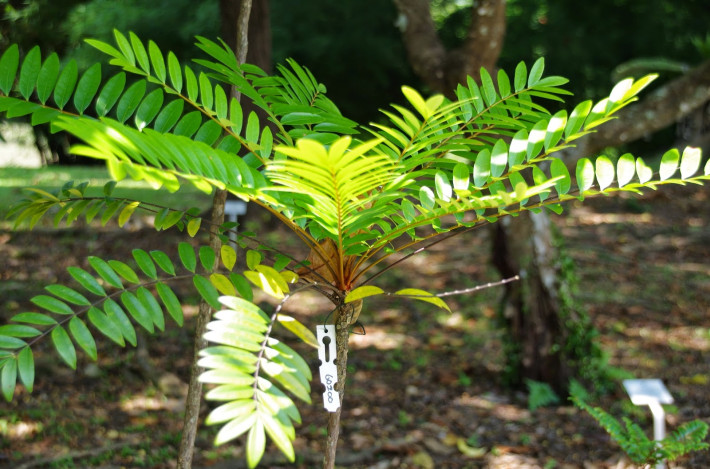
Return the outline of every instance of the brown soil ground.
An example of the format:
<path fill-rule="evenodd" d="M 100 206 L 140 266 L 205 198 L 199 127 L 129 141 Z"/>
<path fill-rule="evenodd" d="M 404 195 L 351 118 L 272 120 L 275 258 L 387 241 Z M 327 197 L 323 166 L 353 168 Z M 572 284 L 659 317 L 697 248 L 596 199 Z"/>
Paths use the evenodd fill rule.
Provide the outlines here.
<path fill-rule="evenodd" d="M 449 300 L 453 314 L 438 312 L 425 303 L 367 303 L 362 319 L 367 335 L 353 335 L 340 450 L 340 467 L 357 468 L 633 468 L 615 443 L 589 416 L 571 406 L 549 407 L 528 411 L 526 393 L 504 388 L 499 374 L 504 364 L 499 333 L 492 327 L 499 289 L 490 289 L 478 295 Z M 669 431 L 692 419 L 710 420 L 710 187 L 663 189 L 640 197 L 604 198 L 569 207 L 565 216 L 553 218 L 564 236 L 568 253 L 574 259 L 580 283 L 578 300 L 585 305 L 600 333 L 599 340 L 614 364 L 641 378 L 661 378 L 676 399 L 667 417 Z M 192 350 L 191 339 L 196 297 L 185 288 L 183 298 L 187 319 L 185 327 L 170 326 L 162 335 L 144 338 L 149 358 L 134 349 L 122 349 L 100 340 L 98 367 L 83 356 L 76 373 L 59 364 L 48 343 L 36 348 L 37 380 L 32 395 L 18 387 L 13 403 L 0 403 L 0 467 L 173 468 L 181 426 L 182 397 Z M 89 230 L 81 228 L 0 233 L 0 315 L 4 318 L 33 307 L 27 300 L 47 283 L 68 282 L 67 265 L 87 266 L 86 257 L 93 254 L 106 258 L 129 259 L 131 248 L 171 250 L 180 233 L 157 233 L 147 228 L 124 231 L 111 228 Z M 497 279 L 488 257 L 487 231 L 480 230 L 439 245 L 381 280 L 384 288 L 393 290 L 405 284 L 440 291 L 471 286 Z M 303 424 L 297 428 L 297 464 L 287 465 L 270 445 L 262 467 L 319 467 L 326 417 L 319 402 L 321 386 L 313 382 L 313 405 L 301 405 Z M 203 468 L 243 467 L 242 441 L 216 448 L 210 444 L 216 429 L 201 427 L 193 466 Z M 652 426 L 648 410 L 632 406 L 620 385 L 597 403 L 615 415 L 628 415 L 650 433 Z M 313 328 L 327 315 L 327 303 L 306 295 L 288 309 Z M 670 467 L 710 468 L 710 451 L 684 456 Z M 460 437 L 481 454 L 465 454 L 454 444 Z M 300 349 L 316 370 L 315 351 Z M 270 241 L 283 242 L 277 232 Z"/>

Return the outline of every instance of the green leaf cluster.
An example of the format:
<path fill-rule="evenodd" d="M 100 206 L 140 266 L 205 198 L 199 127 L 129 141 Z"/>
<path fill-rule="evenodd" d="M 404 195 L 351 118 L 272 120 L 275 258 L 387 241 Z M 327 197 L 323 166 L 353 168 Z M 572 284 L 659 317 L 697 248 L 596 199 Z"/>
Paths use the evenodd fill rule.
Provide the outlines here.
<path fill-rule="evenodd" d="M 270 318 L 253 303 L 237 297 L 220 297 L 223 308 L 214 315 L 214 320 L 209 323 L 205 338 L 215 345 L 202 350 L 198 364 L 207 370 L 200 377 L 201 382 L 215 385 L 207 393 L 206 398 L 222 403 L 207 416 L 206 424 L 223 424 L 215 439 L 215 444 L 221 444 L 247 433 L 246 446 L 246 456 L 249 467 L 256 467 L 264 452 L 267 434 L 290 461 L 296 460 L 292 443 L 295 438 L 294 423 L 301 423 L 300 415 L 293 401 L 283 390 L 287 390 L 302 401 L 310 403 L 310 369 L 305 361 L 287 345 L 271 336 L 271 329 L 277 315 Z"/>
<path fill-rule="evenodd" d="M 639 426 L 626 417 L 623 418 L 623 424 L 599 407 L 593 407 L 579 399 L 573 398 L 575 405 L 590 414 L 610 435 L 620 446 L 633 462 L 640 465 L 647 464 L 653 465 L 667 460 L 672 461 L 690 452 L 708 449 L 710 445 L 704 441 L 708 432 L 708 425 L 704 422 L 697 420 L 684 423 L 668 436 L 660 441 L 650 440 Z"/>

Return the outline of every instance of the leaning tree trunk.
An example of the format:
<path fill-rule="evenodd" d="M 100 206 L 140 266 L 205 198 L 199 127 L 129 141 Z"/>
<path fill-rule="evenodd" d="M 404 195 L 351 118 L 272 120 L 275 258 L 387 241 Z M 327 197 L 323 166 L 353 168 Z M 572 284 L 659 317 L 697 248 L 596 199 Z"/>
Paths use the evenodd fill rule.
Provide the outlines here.
<path fill-rule="evenodd" d="M 578 377 L 578 359 L 598 351 L 592 339 L 594 334 L 587 330 L 593 327 L 584 313 L 575 309 L 558 251 L 547 215 L 543 212 L 538 215 L 526 214 L 497 225 L 494 229 L 494 263 L 506 278 L 520 273 L 522 281 L 507 284 L 502 312 L 506 331 L 508 374 L 520 382 L 527 378 L 548 383 L 561 392 L 566 391 L 570 377 Z M 459 48 L 447 51 L 438 35 L 426 0 L 392 0 L 404 18 L 402 36 L 412 68 L 432 89 L 451 96 L 456 84 L 464 80 L 466 75 L 477 76 L 480 66 L 492 71 L 501 51 L 505 32 L 505 0 L 480 0 L 471 8 L 472 20 L 466 39 Z M 578 148 L 568 151 L 570 165 L 579 157 L 591 155 L 605 147 L 628 143 L 669 125 L 701 106 L 710 99 L 710 60 L 695 69 L 651 93 L 642 102 L 621 110 L 617 119 L 598 128 L 597 132 L 575 142 Z"/>
<path fill-rule="evenodd" d="M 569 366 L 577 360 L 565 352 L 569 337 L 570 320 L 577 314 L 571 310 L 559 293 L 568 289 L 567 281 L 561 273 L 561 266 L 549 218 L 545 212 L 535 213 L 528 212 L 521 215 L 516 219 L 504 218 L 493 227 L 493 263 L 505 279 L 519 274 L 520 281 L 506 284 L 499 317 L 508 334 L 503 340 L 507 364 L 505 375 L 507 383 L 518 387 L 525 378 L 550 384 L 557 393 L 565 393 L 570 379 L 574 374 Z"/>

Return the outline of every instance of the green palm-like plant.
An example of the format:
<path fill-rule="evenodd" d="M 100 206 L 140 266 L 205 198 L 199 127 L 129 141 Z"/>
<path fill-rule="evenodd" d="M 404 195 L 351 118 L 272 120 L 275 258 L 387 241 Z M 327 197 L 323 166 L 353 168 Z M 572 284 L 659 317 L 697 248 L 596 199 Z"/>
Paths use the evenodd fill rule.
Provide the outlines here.
<path fill-rule="evenodd" d="M 62 66 L 54 53 L 42 61 L 39 49 L 30 50 L 21 62 L 18 47 L 12 46 L 0 57 L 0 110 L 7 118 L 30 116 L 33 125 L 49 123 L 54 131 L 65 131 L 83 142 L 72 149 L 78 155 L 104 160 L 115 182 L 128 177 L 175 191 L 187 183 L 209 192 L 216 187 L 270 211 L 307 246 L 311 253 L 305 261 L 241 235 L 238 244 L 248 247 L 246 271 L 235 271 L 235 247 L 226 245 L 218 252 L 181 243 L 178 265 L 161 251 L 133 251 L 134 268 L 120 260 L 89 259 L 94 273 L 72 266 L 69 271 L 79 287 L 52 285 L 31 300 L 44 312 L 23 312 L 0 328 L 0 382 L 5 399 L 11 399 L 18 379 L 31 391 L 34 379 L 33 344 L 49 335 L 60 357 L 71 367 L 76 367 L 75 343 L 93 359 L 97 358 L 93 328 L 121 346 L 136 343 L 134 323 L 151 333 L 165 326 L 164 311 L 182 325 L 182 312 L 169 281 L 189 276 L 198 292 L 217 310 L 206 337 L 214 345 L 202 351 L 203 382 L 215 384 L 205 397 L 223 403 L 208 416 L 208 423 L 224 424 L 217 437 L 218 444 L 247 433 L 247 459 L 252 468 L 262 458 L 267 434 L 289 459 L 293 460 L 294 422 L 301 420 L 291 395 L 309 403 L 310 371 L 301 357 L 274 336 L 273 325 L 279 323 L 313 346 L 318 342 L 308 328 L 280 312 L 284 302 L 301 288 L 316 288 L 334 302 L 339 360 L 337 390 L 343 395 L 348 327 L 357 319 L 363 298 L 380 294 L 404 295 L 448 308 L 437 294 L 411 288 L 389 293 L 373 284 L 378 275 L 402 261 L 391 261 L 393 254 L 412 255 L 438 240 L 528 210 L 560 210 L 560 202 L 619 191 L 636 192 L 662 184 L 700 183 L 710 178 L 710 162 L 699 175 L 700 151 L 667 152 L 657 175 L 639 158 L 624 154 L 615 164 L 606 156 L 578 161 L 574 178 L 563 161 L 553 156 L 630 104 L 654 76 L 620 82 L 605 100 L 579 103 L 571 112 L 550 113 L 542 103 L 563 100 L 565 78 L 543 76 L 544 60 L 517 67 L 512 80 L 501 70 L 495 80 L 482 69 L 479 86 L 473 79 L 457 89 L 455 102 L 438 95 L 425 99 L 412 88 L 402 88 L 410 107 L 394 106 L 383 113 L 387 122 L 362 126 L 342 116 L 310 72 L 291 60 L 272 77 L 252 65 L 240 66 L 227 46 L 198 37 L 206 58 L 196 60 L 203 72 L 181 65 L 172 53 L 164 54 L 152 41 L 145 45 L 138 37 L 115 32 L 116 46 L 90 40 L 120 71 L 103 81 L 98 63 L 79 76 L 75 63 Z M 207 226 L 194 210 L 178 211 L 112 196 L 113 183 L 104 187 L 104 197 L 85 197 L 86 184 L 67 183 L 56 195 L 35 189 L 9 213 L 16 223 L 33 226 L 50 213 L 55 224 L 99 217 L 104 224 L 114 217 L 122 227 L 139 208 L 155 213 L 156 230 L 177 226 L 193 236 L 201 229 L 219 230 L 223 237 L 229 226 Z M 282 301 L 270 316 L 251 302 L 253 285 Z M 239 103 L 224 90 L 231 85 L 263 111 L 268 123 L 253 113 L 245 116 Z M 329 451 L 334 451 L 339 415 L 333 415 Z"/>

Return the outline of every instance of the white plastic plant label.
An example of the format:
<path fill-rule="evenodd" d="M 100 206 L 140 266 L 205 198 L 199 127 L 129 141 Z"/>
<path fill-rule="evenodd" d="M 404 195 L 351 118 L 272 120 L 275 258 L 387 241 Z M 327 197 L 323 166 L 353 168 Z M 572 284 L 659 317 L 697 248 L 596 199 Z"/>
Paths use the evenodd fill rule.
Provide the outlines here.
<path fill-rule="evenodd" d="M 325 409 L 330 412 L 336 412 L 340 405 L 339 394 L 334 387 L 337 381 L 336 350 L 335 325 L 317 325 L 317 338 L 319 346 L 318 351 L 318 356 L 321 363 L 319 369 L 320 375 L 320 379 L 325 388 L 323 395 Z"/>

